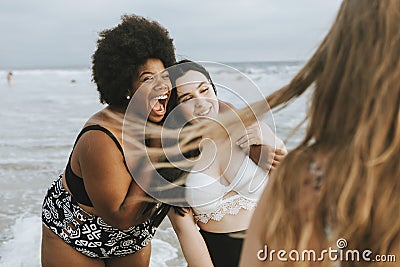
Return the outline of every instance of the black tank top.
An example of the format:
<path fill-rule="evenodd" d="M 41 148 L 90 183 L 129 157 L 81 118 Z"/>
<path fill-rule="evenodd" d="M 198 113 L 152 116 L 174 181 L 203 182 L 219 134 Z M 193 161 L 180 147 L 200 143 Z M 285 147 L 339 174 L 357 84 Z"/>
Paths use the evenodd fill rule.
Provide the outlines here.
<path fill-rule="evenodd" d="M 71 193 L 74 198 L 77 202 L 87 206 L 94 207 L 87 193 L 84 185 L 83 178 L 79 177 L 72 171 L 71 164 L 71 159 L 73 150 L 72 150 L 66 167 L 65 174 L 66 182 Z M 107 134 L 114 142 L 117 146 L 121 153 L 124 158 L 125 163 L 125 159 L 122 147 L 115 136 L 107 129 L 99 125 L 89 125 L 91 126 L 84 127 L 78 136 L 74 144 L 73 149 L 75 148 L 77 142 L 82 135 L 88 131 L 93 130 L 98 130 L 103 132 Z M 125 165 L 127 168 L 126 162 Z"/>

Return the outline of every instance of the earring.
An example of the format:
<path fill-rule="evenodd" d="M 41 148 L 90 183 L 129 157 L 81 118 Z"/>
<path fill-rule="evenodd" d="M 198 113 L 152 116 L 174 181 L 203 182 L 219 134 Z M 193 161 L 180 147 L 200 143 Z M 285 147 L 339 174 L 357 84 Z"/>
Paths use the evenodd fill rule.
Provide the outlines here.
<path fill-rule="evenodd" d="M 129 96 L 126 96 L 127 101 L 128 100 L 132 97 L 128 95 Z"/>

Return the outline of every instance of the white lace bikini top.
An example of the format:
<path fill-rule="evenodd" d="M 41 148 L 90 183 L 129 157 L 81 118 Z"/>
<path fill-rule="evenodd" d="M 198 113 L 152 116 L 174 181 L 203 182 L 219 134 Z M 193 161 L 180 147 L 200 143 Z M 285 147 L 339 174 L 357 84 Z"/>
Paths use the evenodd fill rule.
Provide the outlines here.
<path fill-rule="evenodd" d="M 223 185 L 215 178 L 200 172 L 192 172 L 187 176 L 185 193 L 187 202 L 192 208 L 194 212 L 196 221 L 200 221 L 206 223 L 211 219 L 219 222 L 225 214 L 237 214 L 240 209 L 252 210 L 255 207 L 264 189 L 268 179 L 267 173 L 256 165 L 249 157 L 246 157 L 233 180 L 229 185 Z M 228 193 L 233 191 L 238 193 L 227 197 L 223 197 Z"/>

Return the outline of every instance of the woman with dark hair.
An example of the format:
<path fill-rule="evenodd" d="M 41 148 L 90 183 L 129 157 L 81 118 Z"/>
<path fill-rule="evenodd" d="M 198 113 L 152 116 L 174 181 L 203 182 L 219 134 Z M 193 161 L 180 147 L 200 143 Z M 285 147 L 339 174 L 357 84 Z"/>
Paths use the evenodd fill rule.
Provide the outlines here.
<path fill-rule="evenodd" d="M 267 182 L 269 172 L 276 168 L 286 151 L 284 144 L 264 122 L 258 122 L 256 126 L 246 127 L 239 127 L 236 133 L 222 134 L 210 142 L 205 139 L 200 143 L 199 156 L 191 168 L 186 170 L 185 179 L 185 199 L 188 205 L 179 212 L 176 208 L 169 211 L 169 217 L 180 241 L 183 252 L 190 266 L 238 266 L 243 239 L 255 207 L 262 192 Z M 218 122 L 218 114 L 223 113 L 235 118 L 235 110 L 232 106 L 217 99 L 216 95 L 217 91 L 209 73 L 204 67 L 195 62 L 184 60 L 179 62 L 169 69 L 170 76 L 173 87 L 168 105 L 171 111 L 167 120 L 164 125 L 168 127 L 168 121 L 172 115 L 175 125 L 179 118 L 182 127 L 188 124 L 196 124 L 202 121 Z M 266 162 L 251 159 L 252 145 L 263 145 Z M 202 247 L 204 242 L 209 250 L 191 250 L 193 246 Z M 250 151 L 249 155 L 242 149 L 246 146 Z M 259 129 L 253 132 L 255 128 Z"/>
<path fill-rule="evenodd" d="M 164 117 L 171 88 L 170 81 L 166 69 L 175 62 L 174 46 L 167 30 L 157 23 L 138 16 L 124 15 L 120 24 L 113 28 L 101 32 L 93 58 L 93 80 L 97 86 L 101 102 L 108 105 L 88 119 L 77 138 L 65 170 L 52 184 L 43 202 L 42 217 L 43 225 L 41 262 L 44 267 L 55 266 L 148 266 L 151 252 L 151 240 L 163 215 L 158 212 L 160 205 L 148 202 L 148 196 L 133 178 L 133 172 L 143 180 L 152 178 L 141 171 L 142 167 L 141 161 L 127 162 L 126 152 L 122 140 L 123 118 L 133 94 L 139 100 L 134 103 L 140 119 L 160 124 Z"/>

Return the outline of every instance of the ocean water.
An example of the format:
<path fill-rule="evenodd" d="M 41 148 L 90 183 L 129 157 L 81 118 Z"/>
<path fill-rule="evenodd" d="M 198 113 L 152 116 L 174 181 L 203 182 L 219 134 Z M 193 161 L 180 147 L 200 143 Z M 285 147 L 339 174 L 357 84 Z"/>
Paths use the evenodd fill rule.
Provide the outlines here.
<path fill-rule="evenodd" d="M 14 70 L 12 85 L 8 84 L 6 79 L 7 71 L 0 69 L 0 266 L 9 267 L 27 266 L 32 267 L 40 267 L 41 218 L 41 206 L 44 195 L 49 185 L 64 169 L 75 138 L 85 121 L 90 115 L 103 107 L 99 102 L 95 86 L 91 81 L 91 69 L 84 68 L 80 69 L 52 69 Z M 218 64 L 210 64 L 209 69 L 214 80 L 218 85 L 219 97 L 240 107 L 247 103 L 260 99 L 289 82 L 303 64 L 302 62 L 248 62 L 246 63 L 230 63 L 226 66 Z M 151 266 L 186 266 L 177 238 L 167 218 L 161 225 L 152 243 Z M 269 117 L 268 121 L 276 126 L 276 132 L 280 138 L 285 139 L 293 128 L 301 121 L 306 110 L 306 96 L 296 101 L 285 109 Z M 294 147 L 302 137 L 301 130 L 285 143 L 289 149 Z"/>

